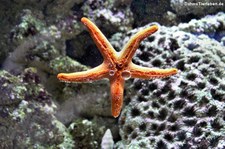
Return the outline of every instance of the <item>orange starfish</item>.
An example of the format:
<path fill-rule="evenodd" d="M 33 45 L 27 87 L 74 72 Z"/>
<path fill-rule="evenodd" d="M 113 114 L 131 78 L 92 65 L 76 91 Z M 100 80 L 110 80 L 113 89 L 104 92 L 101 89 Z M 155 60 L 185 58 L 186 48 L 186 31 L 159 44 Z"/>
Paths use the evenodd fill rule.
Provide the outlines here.
<path fill-rule="evenodd" d="M 123 100 L 124 84 L 125 80 L 131 77 L 132 78 L 150 79 L 155 78 L 162 78 L 167 77 L 173 75 L 177 73 L 177 68 L 163 69 L 149 68 L 136 65 L 132 62 L 132 58 L 139 45 L 142 40 L 152 34 L 158 30 L 158 27 L 155 25 L 149 27 L 135 34 L 124 47 L 120 52 L 116 52 L 112 46 L 97 26 L 88 19 L 84 17 L 81 20 L 84 25 L 86 25 L 94 41 L 101 53 L 104 59 L 103 63 L 96 67 L 86 71 L 81 72 L 69 73 L 61 73 L 57 75 L 57 78 L 62 81 L 71 82 L 88 82 L 98 80 L 105 78 L 108 78 L 110 82 L 111 98 L 111 106 L 112 114 L 115 118 L 119 116 L 123 104 Z"/>

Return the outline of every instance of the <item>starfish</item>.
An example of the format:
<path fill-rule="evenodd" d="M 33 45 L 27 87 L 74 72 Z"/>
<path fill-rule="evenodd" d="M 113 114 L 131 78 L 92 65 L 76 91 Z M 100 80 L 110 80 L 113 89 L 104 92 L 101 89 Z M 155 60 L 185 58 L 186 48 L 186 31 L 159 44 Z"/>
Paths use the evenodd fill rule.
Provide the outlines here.
<path fill-rule="evenodd" d="M 168 77 L 177 73 L 178 71 L 176 68 L 162 69 L 144 67 L 136 65 L 132 62 L 132 58 L 136 50 L 138 49 L 140 42 L 158 30 L 158 25 L 153 25 L 133 35 L 126 45 L 123 48 L 120 52 L 115 51 L 112 46 L 103 34 L 96 25 L 87 18 L 83 17 L 81 21 L 88 29 L 91 36 L 98 48 L 104 59 L 102 63 L 98 66 L 94 68 L 90 69 L 86 71 L 70 73 L 60 73 L 56 76 L 60 81 L 71 82 L 90 82 L 98 80 L 105 78 L 108 78 L 110 82 L 111 102 L 111 109 L 113 117 L 118 117 L 120 113 L 123 103 L 124 83 L 126 79 L 133 78 L 149 79 L 160 78 Z"/>

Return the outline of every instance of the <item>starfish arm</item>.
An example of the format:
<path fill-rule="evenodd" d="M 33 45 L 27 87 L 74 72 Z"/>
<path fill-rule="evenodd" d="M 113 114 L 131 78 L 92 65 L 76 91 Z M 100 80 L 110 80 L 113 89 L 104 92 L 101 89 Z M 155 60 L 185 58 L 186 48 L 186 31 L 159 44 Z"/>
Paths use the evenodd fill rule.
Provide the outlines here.
<path fill-rule="evenodd" d="M 135 64 L 131 64 L 130 68 L 128 69 L 130 69 L 131 77 L 134 78 L 149 79 L 162 78 L 169 77 L 169 76 L 177 74 L 178 70 L 175 68 L 163 69 L 151 68 L 139 66 Z"/>
<path fill-rule="evenodd" d="M 106 65 L 102 64 L 94 68 L 90 69 L 86 71 L 71 73 L 59 73 L 57 76 L 57 77 L 60 81 L 71 82 L 89 82 L 99 80 L 108 76 L 108 69 L 104 66 Z"/>
<path fill-rule="evenodd" d="M 135 52 L 139 46 L 140 42 L 146 38 L 147 37 L 154 33 L 158 30 L 158 26 L 156 25 L 152 25 L 154 26 L 151 26 L 143 30 L 138 32 L 134 35 L 131 38 L 121 51 L 120 54 L 120 59 L 122 60 L 121 63 L 129 63 L 132 59 L 133 56 Z"/>
<path fill-rule="evenodd" d="M 104 59 L 113 62 L 111 61 L 115 61 L 114 57 L 116 56 L 116 52 L 112 46 L 100 30 L 96 25 L 87 18 L 83 17 L 81 20 L 83 24 L 87 27 L 91 36 L 95 43 L 102 55 Z"/>
<path fill-rule="evenodd" d="M 114 78 L 110 79 L 110 83 L 111 97 L 111 109 L 113 117 L 118 117 L 122 108 L 123 103 L 123 99 L 124 85 L 124 79 L 121 77 L 112 77 Z"/>

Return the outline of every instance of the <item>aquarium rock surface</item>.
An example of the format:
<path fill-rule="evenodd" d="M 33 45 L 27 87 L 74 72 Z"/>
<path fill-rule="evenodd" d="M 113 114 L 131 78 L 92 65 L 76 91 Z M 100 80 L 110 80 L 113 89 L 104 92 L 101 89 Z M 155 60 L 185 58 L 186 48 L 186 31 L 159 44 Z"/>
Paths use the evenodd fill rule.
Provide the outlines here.
<path fill-rule="evenodd" d="M 72 148 L 74 143 L 71 136 L 64 125 L 56 119 L 54 115 L 56 107 L 52 100 L 51 96 L 40 83 L 40 79 L 36 72 L 34 68 L 27 68 L 20 76 L 15 76 L 5 71 L 0 71 L 0 86 L 1 90 L 0 105 L 0 148 L 8 148 L 8 149 L 16 147 L 17 148 L 59 148 L 63 147 Z"/>

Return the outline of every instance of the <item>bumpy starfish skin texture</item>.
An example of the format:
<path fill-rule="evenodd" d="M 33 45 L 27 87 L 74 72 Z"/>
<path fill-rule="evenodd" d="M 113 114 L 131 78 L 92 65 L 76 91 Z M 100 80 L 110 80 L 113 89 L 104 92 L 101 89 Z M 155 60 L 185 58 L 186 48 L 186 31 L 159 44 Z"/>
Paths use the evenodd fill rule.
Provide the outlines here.
<path fill-rule="evenodd" d="M 89 82 L 102 79 L 104 78 L 108 78 L 110 82 L 111 100 L 111 108 L 113 117 L 118 117 L 120 113 L 123 103 L 124 83 L 126 79 L 131 78 L 151 79 L 156 78 L 162 78 L 167 77 L 173 75 L 177 73 L 177 68 L 163 69 L 149 68 L 136 65 L 136 64 L 132 63 L 132 58 L 140 43 L 143 39 L 149 36 L 158 30 L 158 26 L 154 25 L 147 28 L 135 34 L 124 47 L 120 52 L 116 52 L 112 46 L 96 25 L 86 18 L 84 16 L 81 20 L 87 27 L 90 33 L 90 34 L 102 55 L 104 60 L 103 63 L 96 67 L 87 71 L 71 73 L 61 73 L 57 75 L 57 78 L 62 81 L 69 82 Z"/>

